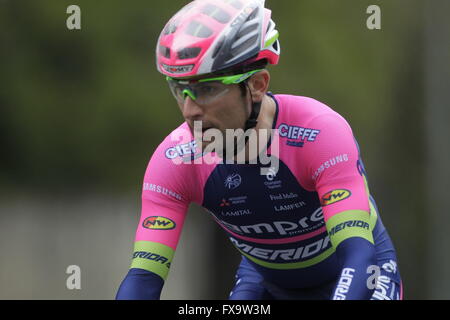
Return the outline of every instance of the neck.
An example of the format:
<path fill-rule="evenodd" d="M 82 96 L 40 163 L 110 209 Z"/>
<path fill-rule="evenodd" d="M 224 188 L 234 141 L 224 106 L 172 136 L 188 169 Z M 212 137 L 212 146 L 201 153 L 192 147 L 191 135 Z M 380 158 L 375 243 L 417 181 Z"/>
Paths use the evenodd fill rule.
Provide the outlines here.
<path fill-rule="evenodd" d="M 274 100 L 271 96 L 267 95 L 264 95 L 262 102 L 260 113 L 257 119 L 257 124 L 255 128 L 257 131 L 261 129 L 272 129 L 272 126 L 276 110 L 276 105 Z"/>
<path fill-rule="evenodd" d="M 270 138 L 272 126 L 276 111 L 276 104 L 273 98 L 268 95 L 264 95 L 261 105 L 260 112 L 257 119 L 257 123 L 256 127 L 250 130 L 252 133 L 246 144 L 245 149 L 238 153 L 234 158 L 235 162 L 237 160 L 243 159 L 245 151 L 245 161 L 248 162 L 255 159 L 257 154 L 266 150 L 259 150 L 258 146 L 266 146 Z"/>

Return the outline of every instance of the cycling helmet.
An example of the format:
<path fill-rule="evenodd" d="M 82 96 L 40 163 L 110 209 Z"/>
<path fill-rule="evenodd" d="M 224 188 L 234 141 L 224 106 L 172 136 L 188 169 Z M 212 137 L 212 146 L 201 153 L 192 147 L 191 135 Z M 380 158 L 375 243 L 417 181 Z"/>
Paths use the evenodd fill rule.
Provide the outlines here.
<path fill-rule="evenodd" d="M 244 73 L 236 83 L 243 82 L 253 73 L 248 71 L 259 70 L 268 63 L 275 65 L 279 62 L 280 48 L 278 38 L 279 34 L 271 17 L 271 10 L 264 8 L 264 0 L 195 0 L 185 6 L 170 19 L 159 36 L 156 52 L 156 62 L 158 71 L 172 79 L 185 79 L 210 74 L 237 74 Z M 244 126 L 244 130 L 255 127 L 262 102 L 252 102 L 251 112 Z"/>
<path fill-rule="evenodd" d="M 269 64 L 278 64 L 280 49 L 278 38 L 278 32 L 275 28 L 275 24 L 271 18 L 271 10 L 264 8 L 264 0 L 195 0 L 185 6 L 170 19 L 159 36 L 156 53 L 156 61 L 158 70 L 165 75 L 172 78 L 183 78 L 221 72 L 250 64 L 256 61 L 266 59 Z"/>

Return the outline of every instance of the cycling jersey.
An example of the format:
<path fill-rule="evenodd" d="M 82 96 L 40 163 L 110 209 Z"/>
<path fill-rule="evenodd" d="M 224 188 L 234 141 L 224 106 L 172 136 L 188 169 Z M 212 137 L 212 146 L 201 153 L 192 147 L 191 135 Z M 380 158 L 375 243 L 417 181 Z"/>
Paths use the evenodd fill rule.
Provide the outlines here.
<path fill-rule="evenodd" d="M 186 123 L 174 130 L 158 147 L 151 158 L 144 177 L 142 197 L 142 212 L 136 234 L 131 270 L 119 291 L 118 298 L 139 297 L 130 293 L 137 286 L 142 286 L 136 273 L 147 271 L 155 280 L 153 293 L 146 295 L 158 298 L 177 246 L 189 204 L 193 202 L 202 206 L 223 229 L 243 258 L 237 273 L 236 286 L 230 297 L 255 299 L 267 297 L 278 298 L 286 297 L 273 292 L 308 292 L 325 286 L 327 298 L 342 299 L 367 299 L 376 295 L 375 287 L 367 284 L 373 268 L 379 267 L 378 279 L 386 280 L 396 288 L 391 298 L 401 298 L 401 281 L 394 247 L 382 222 L 374 200 L 370 193 L 366 173 L 356 140 L 349 125 L 344 118 L 323 103 L 307 97 L 269 94 L 276 101 L 276 113 L 272 124 L 279 137 L 268 143 L 267 154 L 277 155 L 278 163 L 277 168 L 262 163 L 250 164 L 225 163 L 214 153 L 201 153 Z M 247 292 L 258 292 L 257 294 L 241 295 L 243 282 Z M 261 175 L 261 168 L 266 168 L 268 173 Z M 126 285 L 128 277 L 136 279 Z"/>

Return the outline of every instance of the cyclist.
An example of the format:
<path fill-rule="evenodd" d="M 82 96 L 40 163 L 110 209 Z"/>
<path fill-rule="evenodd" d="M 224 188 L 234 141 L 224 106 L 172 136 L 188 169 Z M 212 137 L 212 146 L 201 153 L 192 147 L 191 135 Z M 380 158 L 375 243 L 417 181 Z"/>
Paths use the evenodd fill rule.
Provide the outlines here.
<path fill-rule="evenodd" d="M 346 120 L 329 107 L 312 98 L 267 92 L 271 76 L 266 69 L 267 64 L 277 65 L 280 53 L 278 35 L 270 10 L 264 7 L 264 0 L 197 0 L 188 4 L 169 20 L 159 37 L 156 52 L 157 68 L 167 79 L 169 87 L 176 99 L 185 121 L 160 144 L 149 161 L 143 182 L 141 218 L 137 229 L 131 267 L 117 293 L 117 299 L 159 299 L 181 232 L 189 204 L 194 201 L 204 207 L 224 230 L 243 258 L 236 272 L 236 282 L 229 299 L 402 299 L 402 286 L 395 249 L 382 222 L 374 200 L 369 191 L 367 177 L 356 140 Z M 228 144 L 222 151 L 207 152 L 213 141 L 206 138 L 211 130 L 225 134 L 227 129 L 252 130 L 257 133 L 269 130 L 276 133 L 258 138 L 266 147 L 266 154 L 277 160 L 276 165 L 263 163 L 261 153 L 251 164 L 251 139 L 246 136 L 245 149 L 235 148 L 228 158 Z M 237 156 L 243 154 L 245 162 L 236 163 Z"/>

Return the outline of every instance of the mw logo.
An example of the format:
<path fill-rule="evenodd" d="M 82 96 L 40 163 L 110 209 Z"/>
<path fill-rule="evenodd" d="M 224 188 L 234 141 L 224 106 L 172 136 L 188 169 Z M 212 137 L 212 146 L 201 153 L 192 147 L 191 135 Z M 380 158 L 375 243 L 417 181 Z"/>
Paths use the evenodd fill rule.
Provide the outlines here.
<path fill-rule="evenodd" d="M 148 217 L 143 221 L 142 226 L 145 228 L 150 229 L 167 230 L 174 229 L 176 225 L 175 222 L 168 218 L 167 218 L 160 216 L 150 216 L 152 217 Z"/>
<path fill-rule="evenodd" d="M 335 189 L 324 194 L 322 197 L 321 201 L 323 206 L 329 205 L 334 203 L 345 199 L 350 197 L 352 193 L 348 190 L 344 189 Z"/>

